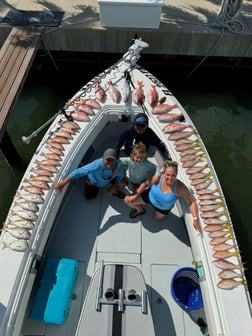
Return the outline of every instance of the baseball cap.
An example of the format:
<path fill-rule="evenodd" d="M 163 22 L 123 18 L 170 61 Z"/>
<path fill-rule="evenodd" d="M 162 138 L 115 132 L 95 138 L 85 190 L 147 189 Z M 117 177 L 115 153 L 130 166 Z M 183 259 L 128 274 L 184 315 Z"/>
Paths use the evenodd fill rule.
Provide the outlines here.
<path fill-rule="evenodd" d="M 148 119 L 147 115 L 143 113 L 139 113 L 135 118 L 134 123 L 135 124 L 137 123 L 148 124 Z"/>
<path fill-rule="evenodd" d="M 110 148 L 106 150 L 105 151 L 103 155 L 104 158 L 107 159 L 111 159 L 116 160 L 116 153 L 114 149 Z"/>

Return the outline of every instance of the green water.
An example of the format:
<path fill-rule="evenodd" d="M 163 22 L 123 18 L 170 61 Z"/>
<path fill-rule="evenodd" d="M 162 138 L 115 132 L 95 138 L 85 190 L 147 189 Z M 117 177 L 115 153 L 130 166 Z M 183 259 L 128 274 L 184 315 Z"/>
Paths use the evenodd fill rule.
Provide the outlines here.
<path fill-rule="evenodd" d="M 227 201 L 242 256 L 247 272 L 248 283 L 252 286 L 252 250 L 251 246 L 252 238 L 252 226 L 250 212 L 252 184 L 252 137 L 251 133 L 252 117 L 252 104 L 250 87 L 246 86 L 243 81 L 244 75 L 251 79 L 252 69 L 231 68 L 226 70 L 213 68 L 201 69 L 187 79 L 186 75 L 193 69 L 193 65 L 155 64 L 145 62 L 143 66 L 151 72 L 165 84 L 172 91 L 188 112 L 198 129 L 205 143 L 219 177 L 220 182 Z M 15 146 L 21 157 L 21 163 L 17 166 L 11 166 L 0 151 L 0 171 L 1 175 L 0 194 L 0 222 L 4 222 L 7 212 L 24 171 L 44 132 L 42 132 L 27 145 L 20 139 L 24 135 L 29 135 L 58 111 L 64 104 L 80 87 L 114 62 L 118 60 L 118 56 L 112 55 L 106 58 L 106 64 L 98 57 L 88 62 L 74 61 L 58 62 L 59 71 L 47 60 L 46 66 L 41 58 L 36 60 L 36 66 L 31 71 L 22 90 L 8 121 L 8 131 Z"/>

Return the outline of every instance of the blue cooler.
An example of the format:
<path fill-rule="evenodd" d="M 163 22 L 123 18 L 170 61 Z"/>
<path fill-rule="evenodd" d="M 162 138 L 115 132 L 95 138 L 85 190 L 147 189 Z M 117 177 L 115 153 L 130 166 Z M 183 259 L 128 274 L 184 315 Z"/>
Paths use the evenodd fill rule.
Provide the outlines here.
<path fill-rule="evenodd" d="M 78 267 L 78 262 L 73 259 L 50 257 L 48 257 L 43 271 L 41 276 L 29 317 L 34 320 L 54 324 L 62 324 L 66 321 L 69 312 L 72 295 L 77 277 Z"/>

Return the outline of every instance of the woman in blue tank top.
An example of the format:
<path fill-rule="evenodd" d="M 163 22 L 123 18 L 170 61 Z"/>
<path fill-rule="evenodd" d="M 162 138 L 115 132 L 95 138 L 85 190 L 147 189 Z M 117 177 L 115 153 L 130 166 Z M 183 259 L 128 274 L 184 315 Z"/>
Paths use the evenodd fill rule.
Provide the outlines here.
<path fill-rule="evenodd" d="M 137 190 L 136 194 L 125 197 L 124 202 L 133 209 L 130 213 L 130 218 L 134 218 L 145 213 L 145 209 L 142 206 L 142 204 L 151 204 L 154 209 L 154 218 L 161 221 L 171 210 L 179 197 L 183 197 L 188 202 L 191 213 L 193 217 L 193 224 L 196 230 L 201 232 L 201 228 L 198 217 L 198 208 L 194 198 L 185 184 L 177 178 L 178 168 L 177 162 L 173 161 L 164 161 L 163 167 L 161 176 L 154 176 L 151 183 L 146 182 L 141 184 Z M 147 190 L 146 187 L 150 187 Z"/>

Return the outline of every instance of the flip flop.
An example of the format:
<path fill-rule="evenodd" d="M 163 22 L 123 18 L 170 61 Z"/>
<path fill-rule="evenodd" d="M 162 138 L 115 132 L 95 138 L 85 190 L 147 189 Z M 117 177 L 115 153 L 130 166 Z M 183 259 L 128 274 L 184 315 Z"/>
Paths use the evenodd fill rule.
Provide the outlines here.
<path fill-rule="evenodd" d="M 125 197 L 125 193 L 119 190 L 117 192 L 112 194 L 112 195 L 117 197 L 121 199 L 124 199 Z"/>
<path fill-rule="evenodd" d="M 136 218 L 136 217 L 141 215 L 145 213 L 146 212 L 144 208 L 143 211 L 139 212 L 135 209 L 134 209 L 130 212 L 129 217 L 132 218 Z"/>

